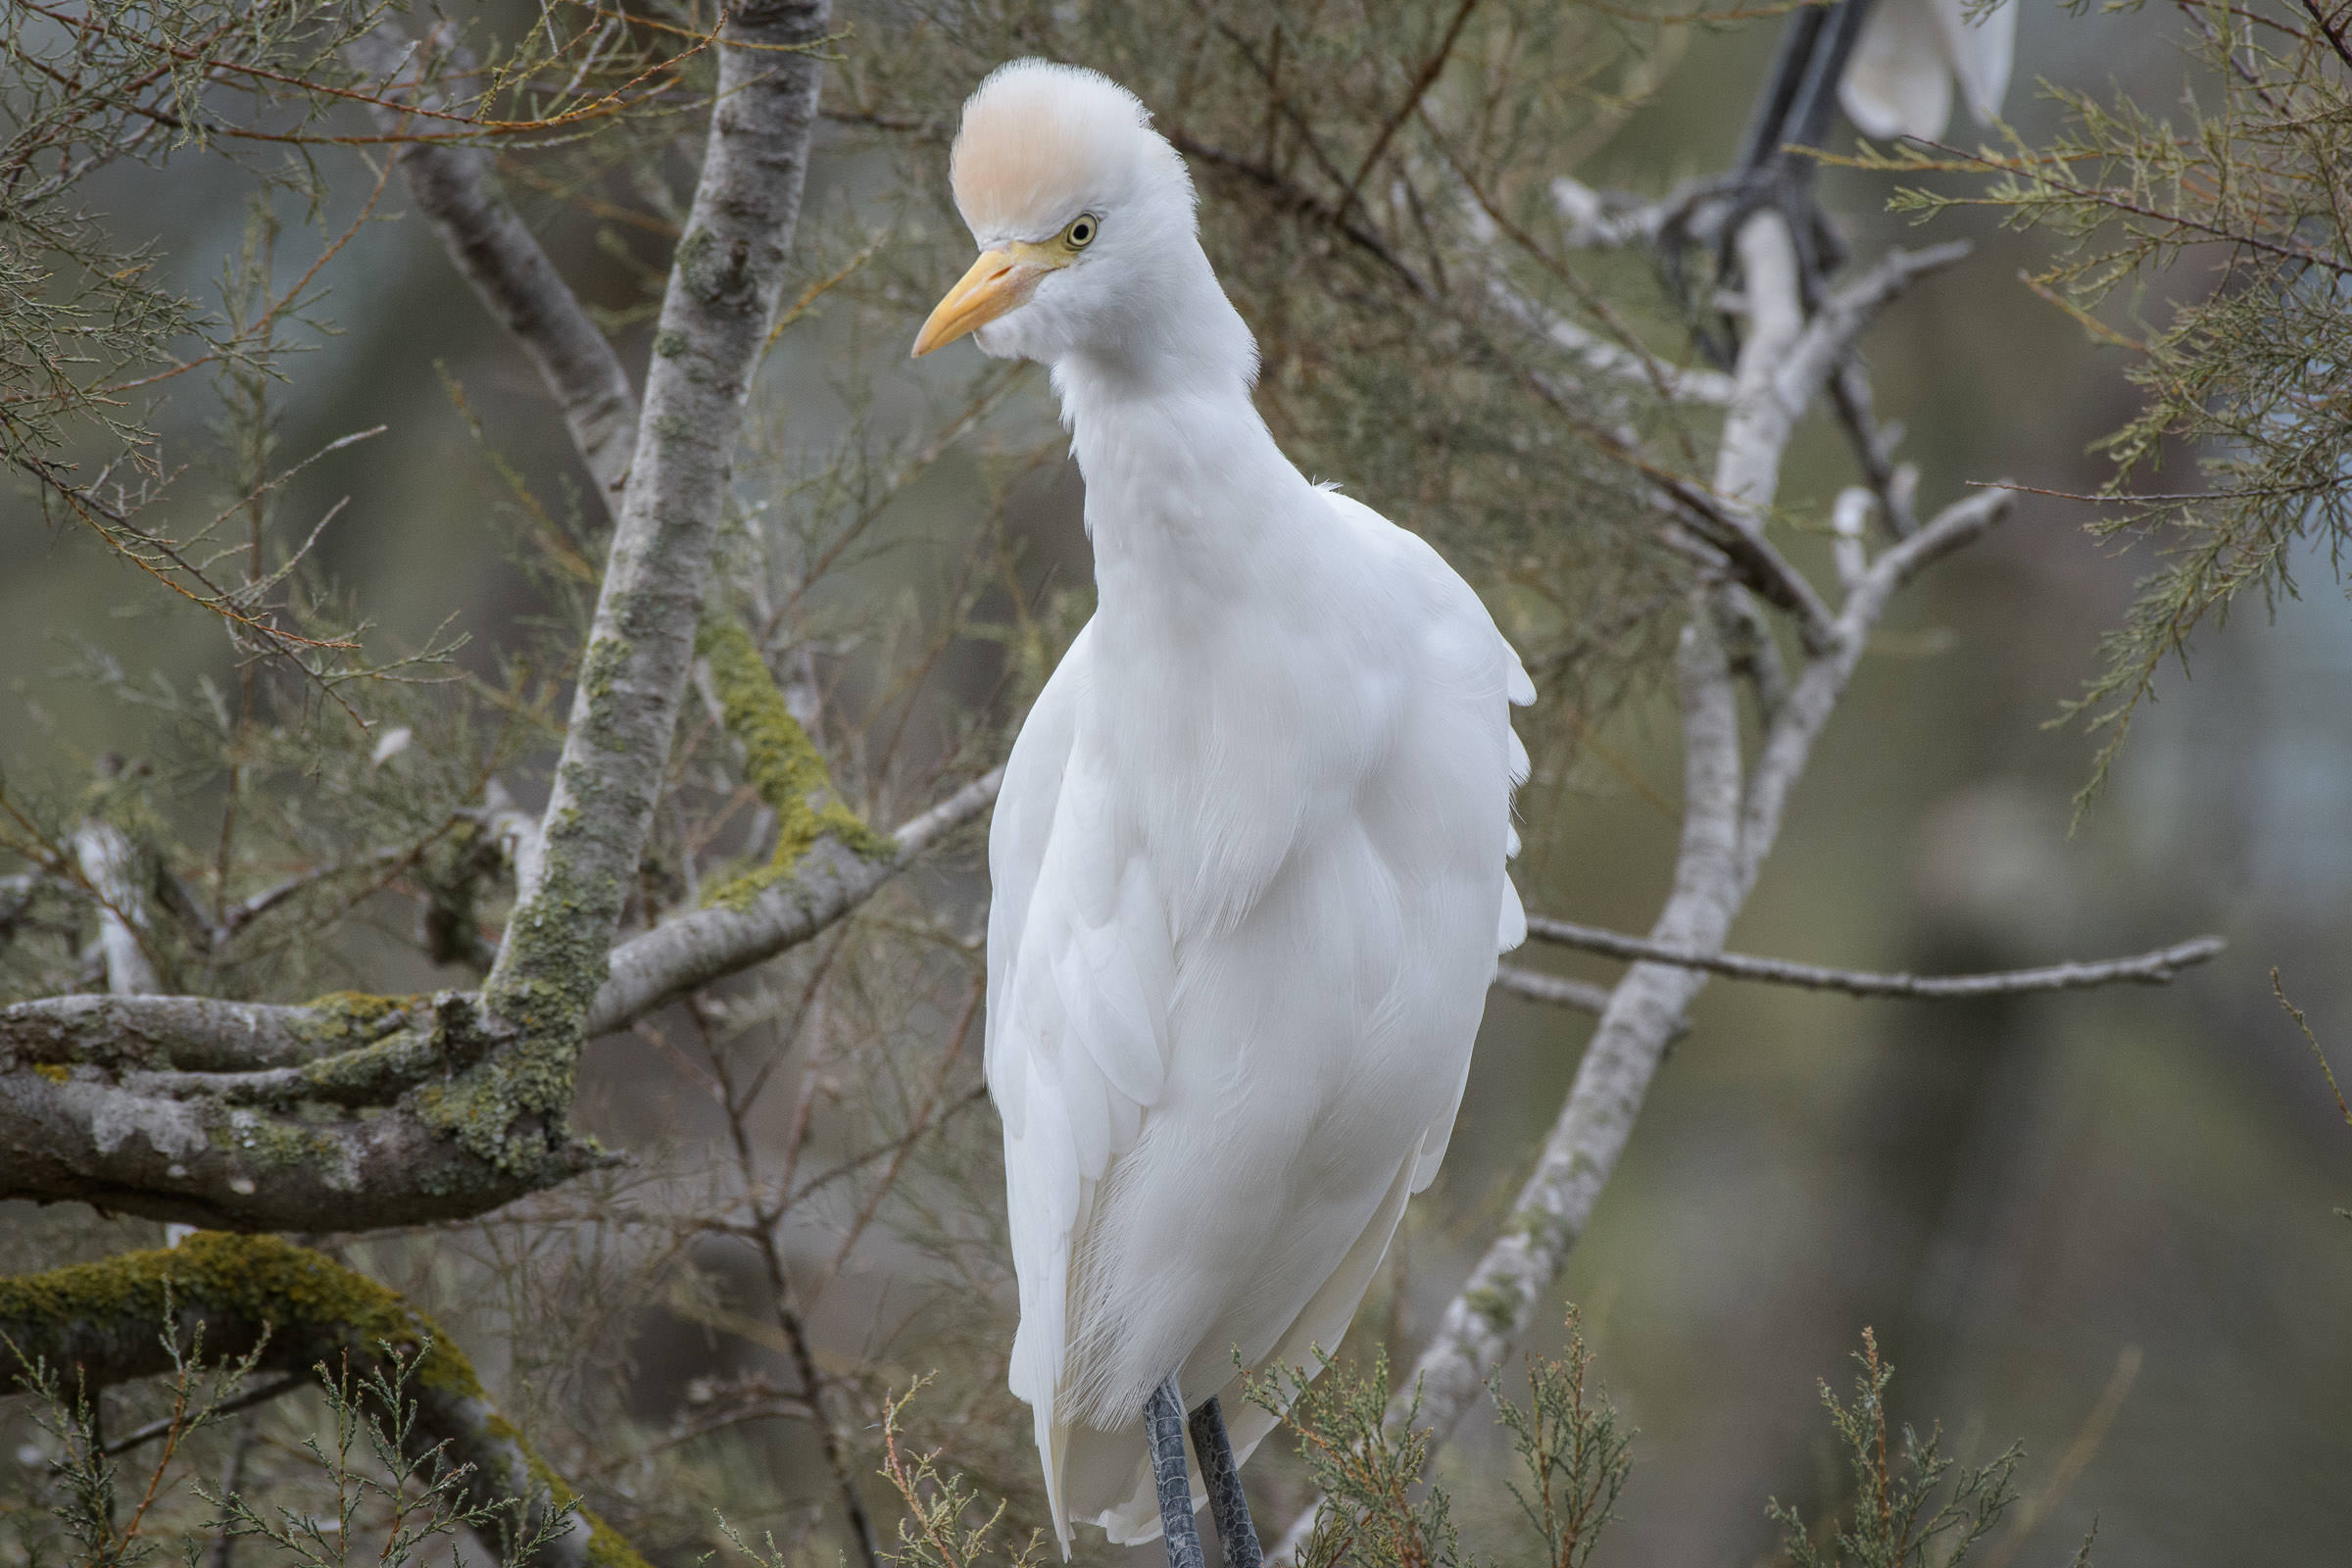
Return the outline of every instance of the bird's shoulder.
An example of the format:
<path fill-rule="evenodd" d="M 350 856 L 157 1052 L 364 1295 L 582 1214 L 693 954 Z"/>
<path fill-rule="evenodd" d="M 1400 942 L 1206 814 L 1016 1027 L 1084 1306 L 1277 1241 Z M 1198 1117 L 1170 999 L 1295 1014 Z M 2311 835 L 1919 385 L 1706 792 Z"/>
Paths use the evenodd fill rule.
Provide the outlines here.
<path fill-rule="evenodd" d="M 1535 700 L 1534 688 L 1521 662 L 1477 592 L 1429 541 L 1334 486 L 1317 486 L 1316 494 L 1328 505 L 1339 526 L 1378 566 L 1406 604 L 1401 608 L 1420 632 L 1414 651 L 1437 660 L 1446 673 L 1482 685 L 1491 680 L 1499 681 L 1510 704 L 1523 706 Z"/>

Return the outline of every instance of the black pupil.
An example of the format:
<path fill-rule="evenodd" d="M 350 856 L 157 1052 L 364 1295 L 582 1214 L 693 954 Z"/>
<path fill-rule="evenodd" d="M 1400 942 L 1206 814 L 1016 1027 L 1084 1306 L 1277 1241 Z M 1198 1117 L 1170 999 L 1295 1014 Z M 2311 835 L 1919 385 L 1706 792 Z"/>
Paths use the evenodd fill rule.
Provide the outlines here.
<path fill-rule="evenodd" d="M 1082 220 L 1072 225 L 1071 236 L 1073 242 L 1082 245 L 1091 240 L 1093 229 L 1088 221 Z"/>

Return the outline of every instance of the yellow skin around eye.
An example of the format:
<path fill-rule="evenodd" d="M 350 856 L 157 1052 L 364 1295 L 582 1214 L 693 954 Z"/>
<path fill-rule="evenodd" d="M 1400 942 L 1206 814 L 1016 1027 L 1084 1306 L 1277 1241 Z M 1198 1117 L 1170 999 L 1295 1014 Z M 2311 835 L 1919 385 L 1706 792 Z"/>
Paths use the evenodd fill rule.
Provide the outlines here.
<path fill-rule="evenodd" d="M 1071 220 L 1060 233 L 1046 242 L 1014 242 L 1000 250 L 985 252 L 940 303 L 918 334 L 912 352 L 916 358 L 968 333 L 1024 303 L 1045 274 L 1070 265 L 1099 236 L 1101 220 L 1088 212 Z"/>

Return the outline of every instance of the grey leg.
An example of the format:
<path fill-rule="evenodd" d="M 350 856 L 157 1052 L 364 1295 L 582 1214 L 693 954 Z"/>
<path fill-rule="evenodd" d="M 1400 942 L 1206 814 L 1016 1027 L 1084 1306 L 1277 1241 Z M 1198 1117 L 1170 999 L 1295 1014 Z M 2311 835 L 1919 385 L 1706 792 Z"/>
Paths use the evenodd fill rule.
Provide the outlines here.
<path fill-rule="evenodd" d="M 1145 1415 L 1149 1446 L 1170 1568 L 1206 1568 L 1191 1500 L 1185 1445 L 1185 1413 L 1176 1378 L 1173 1372 L 1148 1399 Z"/>
<path fill-rule="evenodd" d="M 1212 1397 L 1193 1412 L 1190 1419 L 1193 1446 L 1203 1468 L 1210 1508 L 1226 1568 L 1260 1568 L 1262 1556 L 1217 1398 Z"/>

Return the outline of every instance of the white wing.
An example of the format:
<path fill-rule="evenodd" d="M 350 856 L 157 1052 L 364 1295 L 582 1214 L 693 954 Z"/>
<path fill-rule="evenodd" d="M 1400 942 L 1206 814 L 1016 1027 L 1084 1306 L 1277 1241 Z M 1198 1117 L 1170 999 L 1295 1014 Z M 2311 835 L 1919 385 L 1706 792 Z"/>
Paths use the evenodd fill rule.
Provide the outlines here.
<path fill-rule="evenodd" d="M 1436 550 L 1417 535 L 1394 525 L 1373 509 L 1334 490 L 1330 498 L 1405 554 L 1433 592 L 1455 603 L 1454 617 L 1462 637 L 1477 647 L 1464 650 L 1463 663 L 1472 670 L 1498 658 L 1506 706 L 1531 706 L 1538 696 L 1521 659 L 1496 626 L 1484 604 Z M 1430 1186 L 1441 1167 L 1468 1079 L 1467 1057 L 1443 1117 L 1425 1131 L 1420 1154 L 1412 1168 L 1409 1192 L 1416 1195 Z M 1497 956 L 1522 945 L 1527 937 L 1526 915 L 1515 886 L 1507 873 L 1502 876 L 1494 947 Z M 1527 780 L 1533 764 L 1521 739 L 1506 724 L 1507 761 L 1500 794 L 1507 813 L 1512 793 Z M 1515 828 L 1506 826 L 1505 859 L 1517 857 L 1521 845 Z M 1375 1264 L 1387 1246 L 1384 1239 L 1372 1258 Z"/>
<path fill-rule="evenodd" d="M 1884 140 L 1905 135 L 1929 140 L 1940 136 L 1948 123 L 1953 91 L 1937 8 L 1948 4 L 1956 11 L 1960 0 L 1883 0 L 1867 17 L 1839 87 L 1840 102 L 1848 118 L 1867 136 Z"/>
<path fill-rule="evenodd" d="M 1968 0 L 1884 0 L 1868 16 L 1840 85 L 1840 101 L 1849 119 L 1865 135 L 1886 140 L 1899 136 L 1934 139 L 1943 135 L 1950 121 L 1954 77 L 1975 119 L 1983 125 L 1996 121 L 2011 73 L 2018 9 L 2016 0 L 1970 20 Z"/>
<path fill-rule="evenodd" d="M 1071 1515 L 1103 1524 L 1115 1542 L 1148 1539 L 1158 1527 L 1133 1409 L 1169 1357 L 1196 1399 L 1227 1381 L 1232 1350 L 1298 1362 L 1343 1336 L 1409 1195 L 1433 1180 L 1457 1112 L 1482 994 L 1496 952 L 1524 938 L 1524 917 L 1502 867 L 1509 792 L 1528 769 L 1504 704 L 1534 699 L 1527 676 L 1475 595 L 1428 546 L 1347 498 L 1332 496 L 1359 568 L 1415 635 L 1360 663 L 1338 663 L 1300 692 L 1253 676 L 1308 650 L 1276 641 L 1221 670 L 1147 667 L 1221 691 L 1236 708 L 1271 701 L 1229 734 L 1250 740 L 1240 753 L 1191 731 L 1170 760 L 1108 739 L 1119 713 L 1167 711 L 1130 687 L 1137 669 L 1111 662 L 1119 631 L 1089 625 L 1047 686 L 1015 743 L 992 831 L 987 1073 L 1004 1124 L 1010 1231 L 1022 1300 L 1008 1382 L 1031 1404 L 1052 1512 L 1066 1552 Z M 1333 746 L 1353 758 L 1337 774 L 1293 778 L 1294 762 Z M 1246 1452 L 1271 1424 L 1227 1399 L 1238 1449 Z M 1408 760 L 1383 750 L 1389 724 L 1405 726 Z M 1308 837 L 1279 804 L 1314 802 Z M 1387 925 L 1419 898 L 1412 939 Z M 1459 813 L 1446 833 L 1427 830 L 1428 809 Z M 1478 898 L 1446 914 L 1445 887 Z"/>
<path fill-rule="evenodd" d="M 2012 0 L 1971 22 L 1962 0 L 1936 0 L 1936 17 L 1961 93 L 1978 124 L 1989 125 L 1998 119 L 2012 68 L 2016 29 L 2021 0 Z"/>
<path fill-rule="evenodd" d="M 1065 1347 L 1073 1241 L 1086 1227 L 1096 1189 L 1110 1161 L 1134 1147 L 1144 1110 L 1157 1099 L 1166 1069 L 1166 1024 L 1174 968 L 1163 902 L 1145 858 L 1121 841 L 1106 779 L 1074 743 L 1079 693 L 1089 675 L 1089 632 L 1083 630 L 1037 702 L 1013 748 L 992 828 L 987 1078 L 1004 1125 L 1009 1226 L 1022 1302 L 1009 1378 L 1011 1390 L 1031 1404 L 1053 1510 L 1066 1554 L 1069 1529 L 1059 1495 L 1064 1433 L 1056 1409 Z"/>

